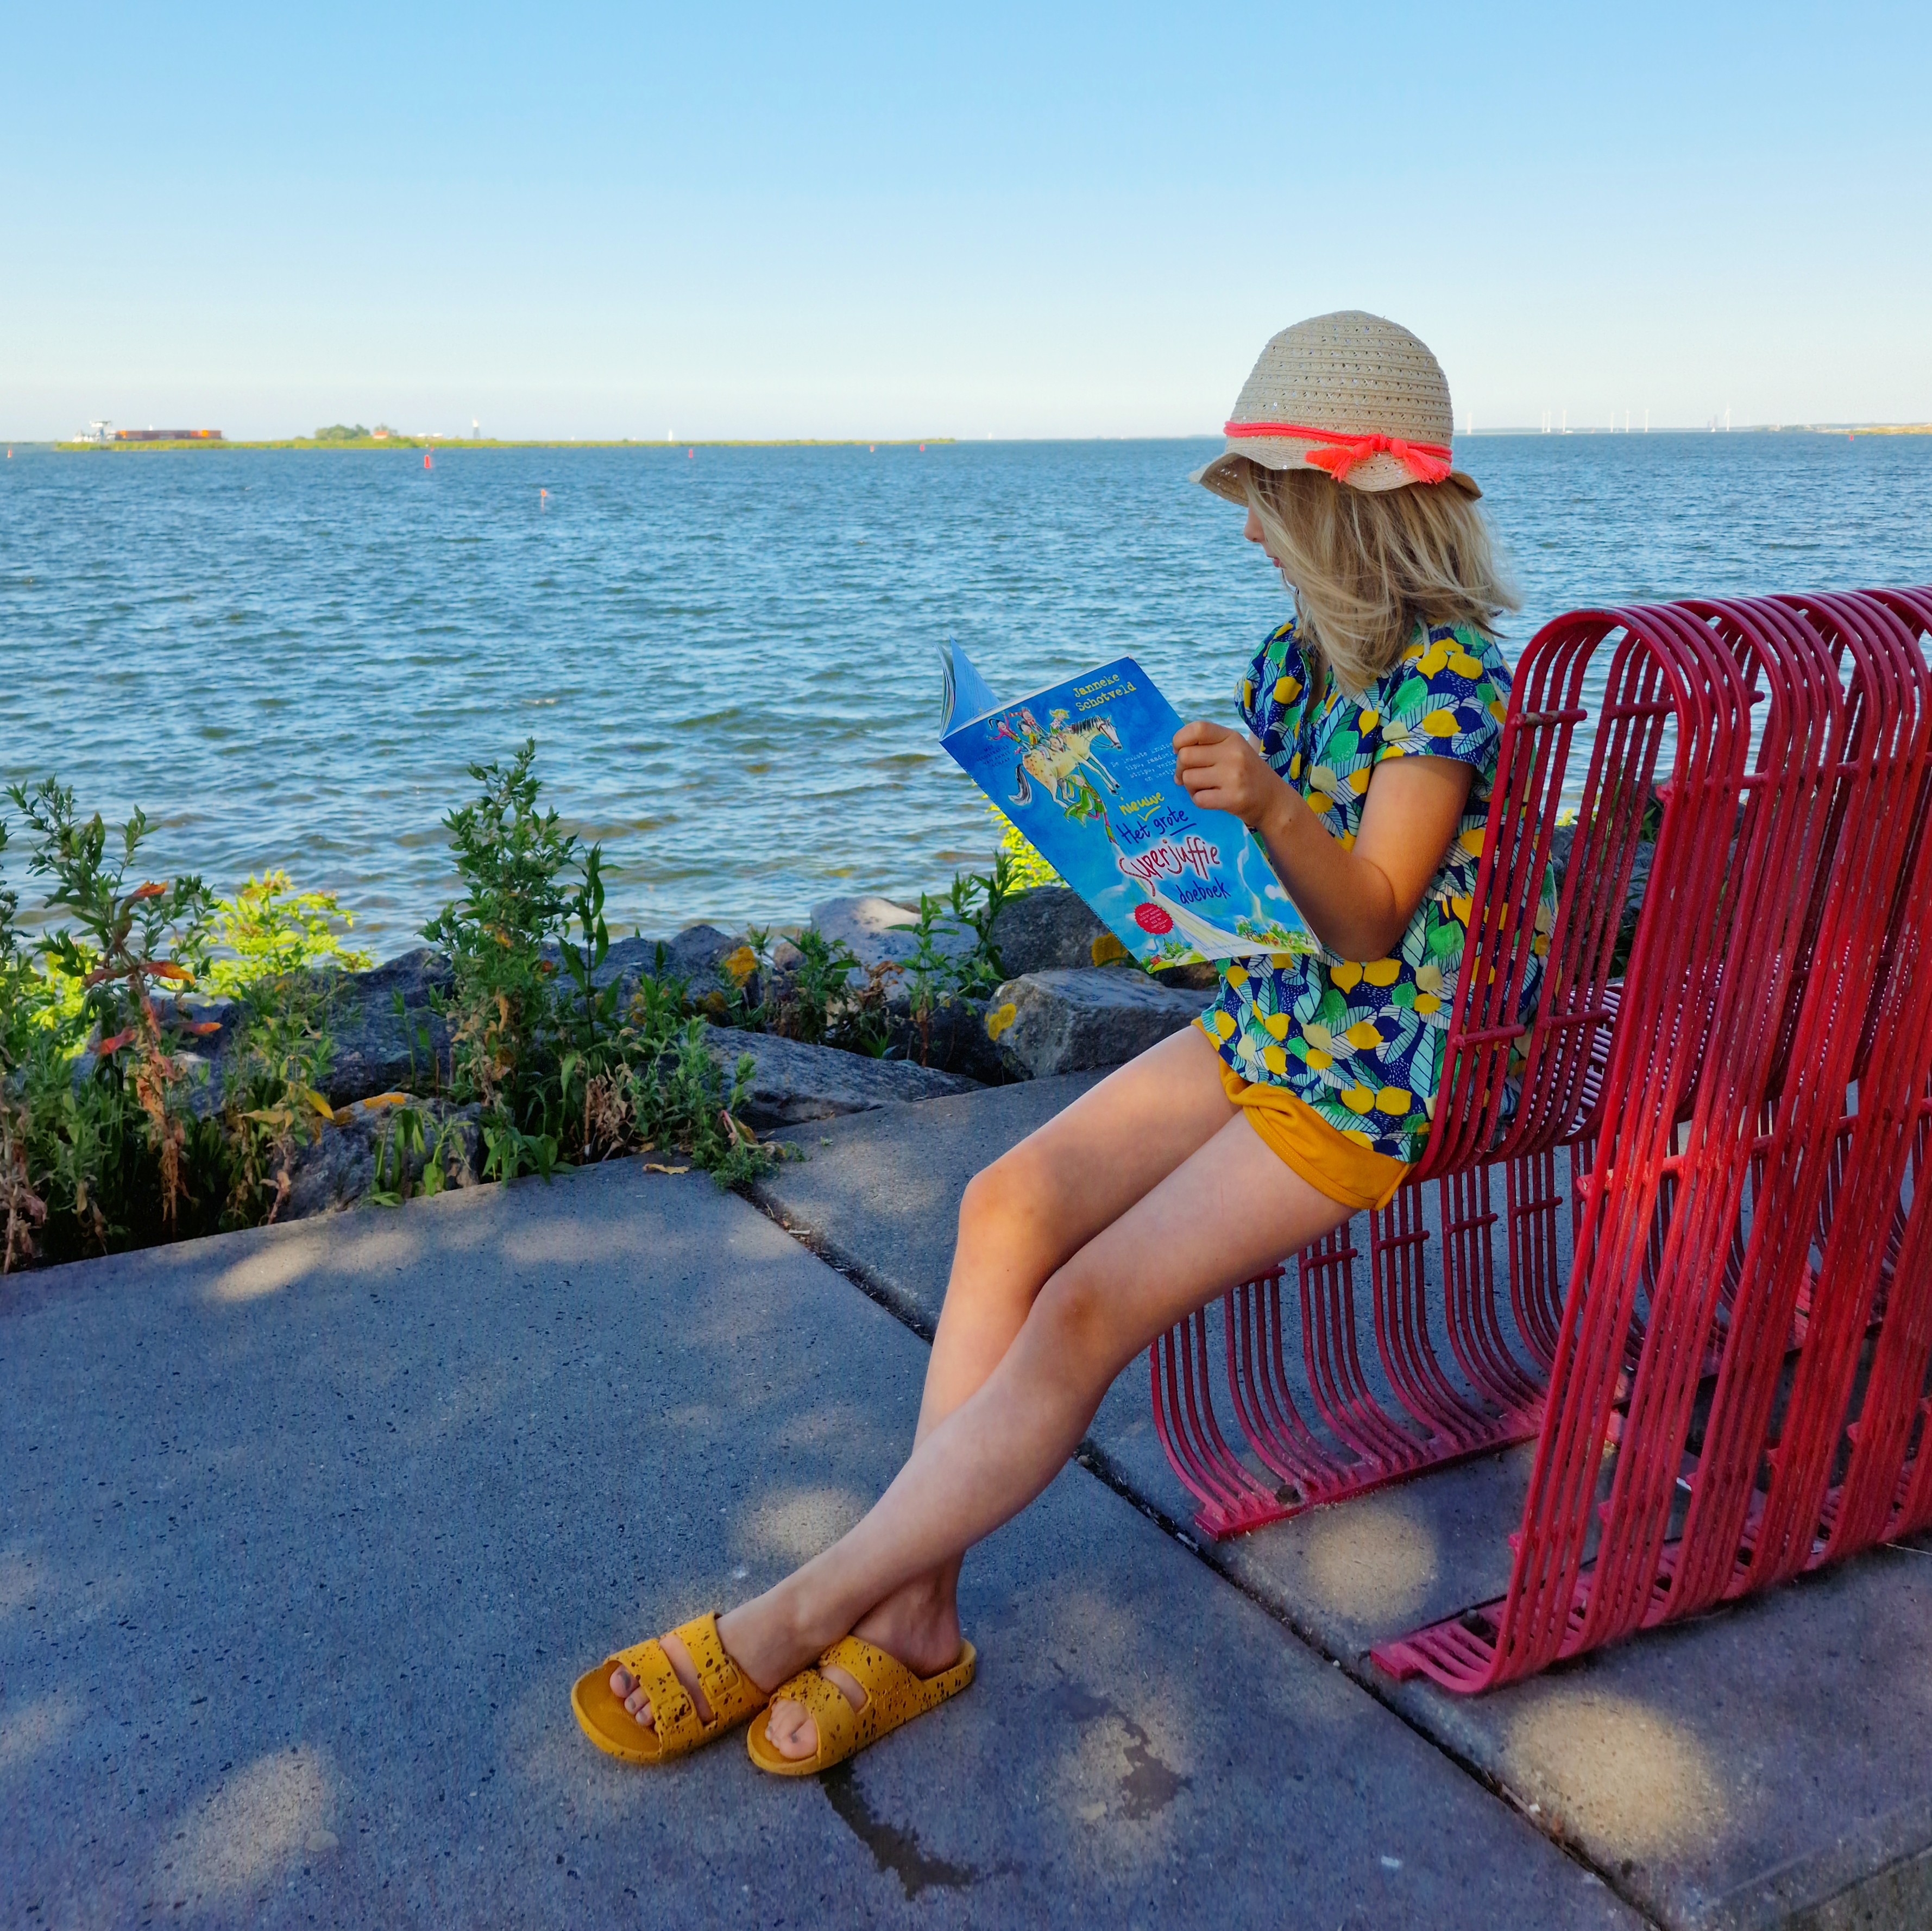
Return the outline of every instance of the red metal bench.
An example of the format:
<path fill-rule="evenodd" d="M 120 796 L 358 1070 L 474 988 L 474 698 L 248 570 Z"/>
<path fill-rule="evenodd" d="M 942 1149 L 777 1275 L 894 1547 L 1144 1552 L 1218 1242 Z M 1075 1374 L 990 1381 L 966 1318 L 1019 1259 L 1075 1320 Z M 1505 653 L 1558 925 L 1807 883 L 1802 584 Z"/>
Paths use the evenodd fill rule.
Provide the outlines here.
<path fill-rule="evenodd" d="M 1932 841 L 1923 835 L 1932 785 L 1932 592 L 1884 592 L 1579 612 L 1544 628 L 1518 665 L 1431 1142 L 1411 1182 L 1369 1228 L 1377 1393 L 1357 1337 L 1354 1244 L 1346 1228 L 1294 1260 L 1306 1416 L 1292 1393 L 1286 1268 L 1239 1288 L 1159 1341 L 1150 1356 L 1156 1429 L 1208 1532 L 1233 1534 L 1508 1441 L 1538 1438 L 1507 1596 L 1377 1651 L 1384 1667 L 1474 1690 L 1932 1522 L 1932 1456 L 1919 1453 L 1932 1342 L 1932 1210 L 1916 1183 L 1932 1131 Z M 1538 1011 L 1526 1036 L 1514 1022 L 1587 671 L 1607 652 L 1604 694 Z M 1611 976 L 1618 931 L 1658 763 L 1672 758 L 1642 915 L 1621 984 Z M 1425 1283 L 1424 1186 L 1436 1183 L 1442 1312 Z M 1215 1413 L 1218 1381 L 1259 1471 L 1231 1448 Z M 1497 1288 L 1494 1171 L 1503 1172 L 1506 1304 Z M 1513 1045 L 1522 1048 L 1520 1100 L 1510 1114 L 1503 1078 Z M 1570 1212 L 1564 1227 L 1558 1154 L 1568 1153 Z"/>

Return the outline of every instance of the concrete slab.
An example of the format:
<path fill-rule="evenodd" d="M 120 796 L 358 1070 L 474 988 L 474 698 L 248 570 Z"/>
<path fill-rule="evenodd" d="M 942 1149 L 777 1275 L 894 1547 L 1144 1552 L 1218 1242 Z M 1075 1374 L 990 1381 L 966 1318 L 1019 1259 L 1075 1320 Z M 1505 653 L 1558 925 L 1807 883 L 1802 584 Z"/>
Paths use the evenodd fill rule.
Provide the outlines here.
<path fill-rule="evenodd" d="M 1932 1555 L 1886 1551 L 1762 1600 L 1594 1657 L 1508 1690 L 1472 1700 L 1389 1681 L 1367 1660 L 1372 1645 L 1503 1593 L 1533 1450 L 1525 1444 L 1217 1546 L 1192 1528 L 1192 1509 L 1154 1434 L 1144 1360 L 1120 1379 L 1096 1417 L 1085 1453 L 1113 1482 L 1200 1543 L 1204 1558 L 1462 1760 L 1478 1770 L 1648 1913 L 1672 1927 L 1921 1926 L 1932 1919 Z M 771 1182 L 769 1204 L 891 1303 L 936 1320 L 950 1258 L 950 1230 L 966 1179 L 1082 1087 L 1070 1081 L 969 1097 L 850 1123 L 808 1144 L 813 1158 Z M 1374 1355 L 1364 1294 L 1361 1354 Z"/>
<path fill-rule="evenodd" d="M 849 1522 L 896 1468 L 911 1426 L 926 1354 L 910 1333 L 741 1201 L 627 1165 L 59 1270 L 7 1286 L 0 1324 L 0 1894 L 17 1924 L 1026 1924 L 1612 1926 L 1638 1921 L 1612 1893 L 1100 1482 L 1071 1469 L 969 1566 L 964 1606 L 985 1663 L 970 1693 L 820 1783 L 762 1779 L 733 1740 L 665 1772 L 630 1770 L 592 1751 L 568 1714 L 571 1678 L 610 1645 L 756 1589 Z"/>

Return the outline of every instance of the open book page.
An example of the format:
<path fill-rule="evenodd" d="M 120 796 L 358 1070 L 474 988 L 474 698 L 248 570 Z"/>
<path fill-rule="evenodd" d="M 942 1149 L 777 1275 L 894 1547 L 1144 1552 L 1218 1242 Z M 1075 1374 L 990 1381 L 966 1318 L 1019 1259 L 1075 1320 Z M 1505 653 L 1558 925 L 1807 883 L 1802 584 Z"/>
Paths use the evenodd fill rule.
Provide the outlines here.
<path fill-rule="evenodd" d="M 1314 943 L 1274 872 L 1260 842 L 1234 817 L 1199 808 L 1174 778 L 1172 739 L 1183 721 L 1132 658 L 1124 658 L 1002 706 L 956 645 L 946 649 L 943 746 L 1144 965 L 1170 966 L 1268 952 L 1314 950 Z"/>

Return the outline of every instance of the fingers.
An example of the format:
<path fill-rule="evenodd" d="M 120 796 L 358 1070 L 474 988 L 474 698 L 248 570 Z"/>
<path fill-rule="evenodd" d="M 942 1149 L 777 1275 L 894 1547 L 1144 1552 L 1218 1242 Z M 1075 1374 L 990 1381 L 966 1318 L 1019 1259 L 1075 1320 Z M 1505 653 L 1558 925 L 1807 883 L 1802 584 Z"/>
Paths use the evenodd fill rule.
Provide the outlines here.
<path fill-rule="evenodd" d="M 1184 724 L 1174 736 L 1172 744 L 1177 752 L 1186 747 L 1216 744 L 1235 736 L 1232 731 L 1204 720 L 1194 720 Z"/>

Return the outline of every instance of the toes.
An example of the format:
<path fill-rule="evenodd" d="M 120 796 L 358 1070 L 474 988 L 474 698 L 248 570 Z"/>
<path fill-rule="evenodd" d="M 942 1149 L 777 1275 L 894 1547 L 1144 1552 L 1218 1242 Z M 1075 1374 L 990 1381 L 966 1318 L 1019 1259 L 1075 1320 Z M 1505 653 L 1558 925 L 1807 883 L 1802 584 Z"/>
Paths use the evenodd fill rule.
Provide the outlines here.
<path fill-rule="evenodd" d="M 767 1738 L 784 1758 L 793 1762 L 814 1756 L 818 1747 L 815 1720 L 802 1705 L 786 1699 L 772 1705 L 765 1726 Z"/>
<path fill-rule="evenodd" d="M 614 1670 L 610 1680 L 610 1687 L 612 1693 L 621 1701 L 628 1699 L 635 1687 L 635 1681 L 627 1670 L 620 1666 Z"/>

